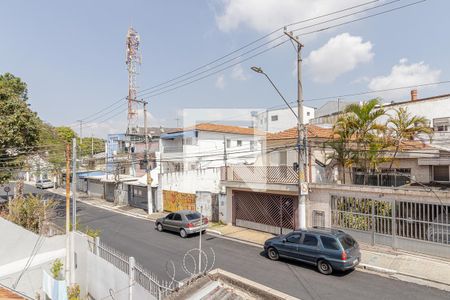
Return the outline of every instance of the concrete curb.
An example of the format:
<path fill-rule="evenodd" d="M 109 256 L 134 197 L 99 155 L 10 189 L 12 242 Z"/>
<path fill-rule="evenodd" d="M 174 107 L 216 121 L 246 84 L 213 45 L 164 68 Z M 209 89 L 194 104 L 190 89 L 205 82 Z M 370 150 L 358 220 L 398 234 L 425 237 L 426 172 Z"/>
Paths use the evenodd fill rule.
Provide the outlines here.
<path fill-rule="evenodd" d="M 207 234 L 208 233 L 212 233 L 217 235 L 221 235 L 223 234 L 219 231 L 211 229 L 206 229 Z"/>
<path fill-rule="evenodd" d="M 392 269 L 384 268 L 367 264 L 361 263 L 357 266 L 358 269 L 362 269 L 376 272 L 391 275 L 396 274 L 399 272 L 397 271 Z"/>

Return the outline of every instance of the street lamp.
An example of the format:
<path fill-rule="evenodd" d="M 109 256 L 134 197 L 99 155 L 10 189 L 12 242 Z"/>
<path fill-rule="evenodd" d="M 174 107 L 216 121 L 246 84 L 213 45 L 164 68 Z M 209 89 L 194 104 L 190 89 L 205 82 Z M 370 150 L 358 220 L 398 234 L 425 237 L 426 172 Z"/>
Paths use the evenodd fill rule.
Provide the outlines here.
<path fill-rule="evenodd" d="M 298 134 L 297 138 L 298 162 L 298 170 L 296 170 L 298 177 L 298 189 L 300 220 L 300 229 L 306 229 L 306 198 L 305 196 L 308 192 L 307 182 L 305 182 L 304 165 L 303 165 L 306 159 L 305 150 L 305 146 L 306 144 L 304 136 L 303 119 L 303 102 L 302 97 L 301 74 L 301 57 L 300 53 L 302 45 L 295 39 L 298 44 L 298 96 L 297 105 L 298 113 L 296 113 L 275 85 L 269 76 L 259 67 L 254 66 L 250 68 L 255 72 L 265 76 L 286 104 L 297 119 L 297 128 Z M 282 206 L 281 208 L 281 218 L 282 216 Z M 282 225 L 280 230 L 282 233 Z"/>
<path fill-rule="evenodd" d="M 296 118 L 299 118 L 293 109 L 284 97 L 276 86 L 271 79 L 260 67 L 252 66 L 251 69 L 252 70 L 257 73 L 262 74 L 266 77 L 277 92 L 289 108 Z"/>

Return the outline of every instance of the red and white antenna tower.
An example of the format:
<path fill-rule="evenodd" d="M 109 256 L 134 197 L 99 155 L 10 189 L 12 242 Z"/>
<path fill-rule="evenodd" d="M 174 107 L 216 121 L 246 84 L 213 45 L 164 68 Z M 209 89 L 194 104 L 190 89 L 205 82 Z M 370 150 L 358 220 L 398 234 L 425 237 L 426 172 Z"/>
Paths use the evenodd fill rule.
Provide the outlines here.
<path fill-rule="evenodd" d="M 128 73 L 128 134 L 133 134 L 137 130 L 138 122 L 137 107 L 138 103 L 136 102 L 137 92 L 136 77 L 138 73 L 138 69 L 141 64 L 141 55 L 139 47 L 140 45 L 140 37 L 138 33 L 130 26 L 127 33 L 126 44 L 126 61 Z"/>

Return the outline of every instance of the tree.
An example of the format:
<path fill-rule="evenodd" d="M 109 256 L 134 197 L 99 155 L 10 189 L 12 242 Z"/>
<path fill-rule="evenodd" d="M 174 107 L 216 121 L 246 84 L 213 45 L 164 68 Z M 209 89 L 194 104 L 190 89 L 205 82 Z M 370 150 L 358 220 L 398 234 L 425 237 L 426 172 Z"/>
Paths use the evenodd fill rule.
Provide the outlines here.
<path fill-rule="evenodd" d="M 35 151 L 39 140 L 39 128 L 40 120 L 35 112 L 28 107 L 27 99 L 27 89 L 26 85 L 20 78 L 16 77 L 9 73 L 0 76 L 0 183 L 7 181 L 11 178 L 13 171 L 23 166 L 23 158 L 27 152 Z"/>
<path fill-rule="evenodd" d="M 369 152 L 371 148 L 374 149 L 374 146 L 370 143 L 376 143 L 380 144 L 378 138 L 383 136 L 386 130 L 386 125 L 378 123 L 379 118 L 385 115 L 385 110 L 380 105 L 379 99 L 372 99 L 367 102 L 360 104 L 352 104 L 346 107 L 345 112 L 347 115 L 345 120 L 347 124 L 350 135 L 356 144 L 356 150 L 354 153 L 354 159 L 366 172 L 369 168 L 369 164 L 376 165 L 376 161 L 369 162 Z"/>
<path fill-rule="evenodd" d="M 349 127 L 350 123 L 347 119 L 349 115 L 341 115 L 338 119 L 336 123 L 333 128 L 334 138 L 325 143 L 335 151 L 328 157 L 334 160 L 338 164 L 340 168 L 341 180 L 345 185 L 345 170 L 347 167 L 350 168 L 353 161 L 353 154 L 350 143 L 350 139 L 352 134 L 352 129 Z"/>
<path fill-rule="evenodd" d="M 396 156 L 397 156 L 399 150 L 402 143 L 407 140 L 413 140 L 424 134 L 428 136 L 431 141 L 433 130 L 429 126 L 429 121 L 425 117 L 417 116 L 412 116 L 407 110 L 407 108 L 401 107 L 395 110 L 395 115 L 391 116 L 388 120 L 387 125 L 389 129 L 393 142 L 395 149 L 390 165 L 389 169 L 391 169 Z"/>

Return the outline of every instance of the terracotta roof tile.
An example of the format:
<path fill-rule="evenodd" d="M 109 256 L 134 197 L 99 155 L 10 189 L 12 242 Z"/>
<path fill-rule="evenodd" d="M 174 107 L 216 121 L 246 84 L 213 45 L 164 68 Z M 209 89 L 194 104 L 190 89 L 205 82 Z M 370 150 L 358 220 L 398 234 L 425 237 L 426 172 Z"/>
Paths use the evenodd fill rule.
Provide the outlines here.
<path fill-rule="evenodd" d="M 201 123 L 194 126 L 189 127 L 185 128 L 181 128 L 168 132 L 169 133 L 182 132 L 194 130 L 203 131 L 216 132 L 236 134 L 245 135 L 265 135 L 265 132 L 252 128 L 236 126 L 219 124 L 207 123 Z"/>
<path fill-rule="evenodd" d="M 13 300 L 20 299 L 25 299 L 25 298 L 13 292 L 12 291 L 2 287 L 0 287 L 0 299 L 3 300 L 9 299 Z"/>
<path fill-rule="evenodd" d="M 306 124 L 307 133 L 307 137 L 310 138 L 320 138 L 329 139 L 333 137 L 333 130 L 330 128 L 325 128 L 314 125 L 308 124 L 307 126 Z M 267 136 L 267 140 L 277 140 L 292 139 L 296 139 L 297 137 L 297 128 L 295 127 L 287 130 L 275 133 L 268 133 Z"/>

